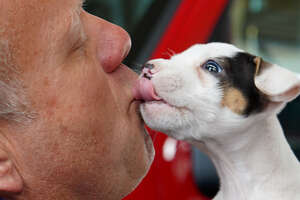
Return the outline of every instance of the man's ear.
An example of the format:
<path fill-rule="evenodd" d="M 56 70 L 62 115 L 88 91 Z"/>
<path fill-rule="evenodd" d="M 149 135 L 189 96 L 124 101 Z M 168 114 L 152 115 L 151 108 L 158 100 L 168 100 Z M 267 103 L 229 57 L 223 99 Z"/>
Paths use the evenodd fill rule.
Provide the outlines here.
<path fill-rule="evenodd" d="M 256 64 L 256 72 L 254 80 L 256 86 L 260 91 L 266 95 L 268 99 L 272 102 L 278 103 L 285 102 L 285 103 L 291 101 L 297 97 L 300 93 L 300 78 L 294 73 L 288 70 L 277 65 L 271 64 L 264 61 L 261 58 L 257 57 L 253 60 Z"/>
<path fill-rule="evenodd" d="M 0 148 L 0 196 L 5 195 L 16 194 L 22 192 L 23 188 L 23 180 L 20 175 L 14 163 L 11 159 L 9 154 L 7 152 Z"/>

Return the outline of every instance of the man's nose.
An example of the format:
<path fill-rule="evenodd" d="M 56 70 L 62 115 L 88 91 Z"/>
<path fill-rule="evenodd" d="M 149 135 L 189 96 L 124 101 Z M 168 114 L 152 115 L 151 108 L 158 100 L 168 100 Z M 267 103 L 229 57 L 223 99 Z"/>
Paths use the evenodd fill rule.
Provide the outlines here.
<path fill-rule="evenodd" d="M 97 54 L 99 61 L 105 72 L 109 73 L 114 71 L 115 69 L 119 67 L 122 62 L 128 54 L 130 50 L 131 46 L 131 40 L 129 35 L 125 30 L 118 26 L 101 19 L 98 18 L 99 22 L 98 36 L 97 43 Z"/>

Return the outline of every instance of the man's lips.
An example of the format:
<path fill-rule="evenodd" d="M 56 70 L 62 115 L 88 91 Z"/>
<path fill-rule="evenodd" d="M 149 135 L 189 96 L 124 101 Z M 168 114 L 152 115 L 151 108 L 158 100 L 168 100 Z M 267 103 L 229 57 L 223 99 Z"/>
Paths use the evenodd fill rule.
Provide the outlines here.
<path fill-rule="evenodd" d="M 148 79 L 144 77 L 142 77 L 138 79 L 133 89 L 133 94 L 135 99 L 139 100 L 150 101 L 157 101 L 162 99 L 156 94 L 156 93 L 153 85 L 151 81 L 151 80 Z"/>

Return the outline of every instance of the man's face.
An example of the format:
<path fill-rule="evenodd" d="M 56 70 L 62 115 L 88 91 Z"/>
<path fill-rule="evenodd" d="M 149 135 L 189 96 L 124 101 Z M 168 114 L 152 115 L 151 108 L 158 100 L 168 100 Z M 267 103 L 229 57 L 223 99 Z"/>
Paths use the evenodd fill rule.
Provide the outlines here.
<path fill-rule="evenodd" d="M 49 195 L 54 195 L 63 189 L 67 192 L 76 192 L 77 198 L 81 195 L 86 198 L 90 195 L 98 199 L 116 199 L 132 190 L 146 172 L 153 158 L 152 143 L 144 132 L 143 125 L 137 113 L 138 103 L 133 100 L 131 88 L 137 76 L 121 63 L 128 52 L 131 44 L 128 34 L 120 28 L 85 12 L 81 8 L 81 0 L 28 0 L 24 1 L 8 0 L 0 3 L 0 18 L 5 17 L 7 22 L 4 35 L 8 36 L 16 66 L 19 68 L 27 97 L 31 103 L 32 110 L 36 112 L 36 119 L 22 130 L 23 133 L 18 133 L 12 142 L 16 151 L 19 169 L 28 188 L 33 188 L 41 193 L 47 188 Z"/>

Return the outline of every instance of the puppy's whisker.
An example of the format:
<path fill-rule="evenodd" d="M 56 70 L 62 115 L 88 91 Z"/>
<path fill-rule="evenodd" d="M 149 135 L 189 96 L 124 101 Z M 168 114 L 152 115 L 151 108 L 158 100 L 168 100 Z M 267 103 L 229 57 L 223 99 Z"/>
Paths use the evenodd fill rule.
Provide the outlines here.
<path fill-rule="evenodd" d="M 162 54 L 168 56 L 168 58 L 170 58 L 175 55 L 176 55 L 175 51 L 171 50 L 173 49 L 168 48 L 166 52 L 165 52 Z"/>
<path fill-rule="evenodd" d="M 176 55 L 175 51 L 169 48 L 167 49 L 171 56 L 172 56 Z"/>
<path fill-rule="evenodd" d="M 165 53 L 161 53 L 163 54 L 161 55 L 168 56 L 168 58 L 171 58 L 172 56 L 173 55 L 169 53 L 171 52 L 163 52 Z"/>

